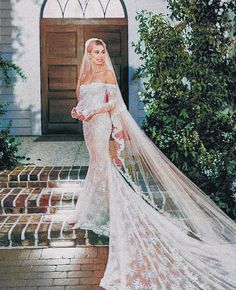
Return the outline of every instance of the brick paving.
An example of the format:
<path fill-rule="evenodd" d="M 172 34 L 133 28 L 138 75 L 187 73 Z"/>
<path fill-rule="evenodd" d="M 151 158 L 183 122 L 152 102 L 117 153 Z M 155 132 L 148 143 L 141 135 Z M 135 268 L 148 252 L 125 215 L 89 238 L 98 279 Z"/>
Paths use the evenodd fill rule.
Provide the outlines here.
<path fill-rule="evenodd" d="M 33 249 L 4 249 L 0 250 L 0 289 L 3 290 L 14 289 L 29 290 L 45 290 L 49 289 L 60 290 L 98 290 L 104 289 L 98 286 L 100 281 L 103 276 L 107 261 L 108 253 L 108 246 L 81 246 L 74 248 L 55 248 Z"/>
<path fill-rule="evenodd" d="M 72 230 L 72 226 L 65 221 L 65 214 L 69 214 L 75 207 L 88 167 L 84 166 L 23 166 L 0 172 L 0 290 L 16 289 L 45 290 L 53 289 L 62 290 L 98 290 L 103 288 L 98 286 L 100 281 L 103 276 L 107 261 L 109 239 L 103 236 L 99 236 L 91 231 L 82 229 Z"/>

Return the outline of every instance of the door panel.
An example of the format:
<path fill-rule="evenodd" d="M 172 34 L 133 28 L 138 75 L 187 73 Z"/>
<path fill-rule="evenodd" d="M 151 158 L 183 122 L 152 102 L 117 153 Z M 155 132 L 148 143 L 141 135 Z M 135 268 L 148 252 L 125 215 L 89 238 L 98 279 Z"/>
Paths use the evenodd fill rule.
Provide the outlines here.
<path fill-rule="evenodd" d="M 41 58 L 42 108 L 42 122 L 43 134 L 62 133 L 66 134 L 71 133 L 82 133 L 82 123 L 70 117 L 71 107 L 76 106 L 76 85 L 78 77 L 79 66 L 82 60 L 85 41 L 89 38 L 94 37 L 100 38 L 105 41 L 116 71 L 117 78 L 126 104 L 128 104 L 128 80 L 127 21 L 126 19 L 111 19 L 110 24 L 108 19 L 92 20 L 92 25 L 88 24 L 88 20 L 77 20 L 65 19 L 61 20 L 55 19 L 42 19 L 40 24 L 41 32 Z"/>
<path fill-rule="evenodd" d="M 56 124 L 59 123 L 70 123 L 71 121 L 71 119 L 70 114 L 66 114 L 63 112 L 67 111 L 70 111 L 71 109 L 71 101 L 69 98 L 68 100 L 56 98 L 52 99 L 52 97 L 49 101 L 49 122 L 52 123 Z"/>
<path fill-rule="evenodd" d="M 48 68 L 48 87 L 50 91 L 60 90 L 73 91 L 76 89 L 77 71 L 77 66 L 75 65 L 49 65 Z"/>
<path fill-rule="evenodd" d="M 47 54 L 49 58 L 52 57 L 66 57 L 64 58 L 72 57 L 76 57 L 77 55 L 76 43 L 77 41 L 77 35 L 76 31 L 74 32 L 48 32 L 47 35 Z"/>

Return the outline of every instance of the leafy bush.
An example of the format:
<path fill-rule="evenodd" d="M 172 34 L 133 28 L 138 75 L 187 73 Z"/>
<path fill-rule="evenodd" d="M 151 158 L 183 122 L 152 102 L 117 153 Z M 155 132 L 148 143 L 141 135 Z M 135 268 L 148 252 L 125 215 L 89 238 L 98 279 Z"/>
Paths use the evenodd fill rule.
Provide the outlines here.
<path fill-rule="evenodd" d="M 7 127 L 1 130 L 0 131 L 0 170 L 7 169 L 5 168 L 9 169 L 17 165 L 23 157 L 18 155 L 17 155 L 19 143 L 16 141 L 15 137 L 11 136 L 10 137 L 10 133 L 11 121 L 10 121 Z M 0 55 L 0 70 L 3 76 L 3 80 L 4 80 L 7 87 L 11 86 L 12 80 L 10 73 L 12 72 L 16 72 L 22 79 L 26 79 L 26 78 L 21 68 L 14 64 L 10 61 L 3 58 L 1 54 Z M 5 114 L 6 110 L 7 103 L 1 103 L 0 101 L 0 117 Z"/>
<path fill-rule="evenodd" d="M 135 52 L 141 56 L 142 64 L 134 74 L 134 78 L 144 78 L 144 92 L 140 92 L 140 98 L 144 103 L 146 115 L 143 125 L 145 131 L 154 142 L 168 157 L 171 161 L 201 188 L 232 218 L 236 218 L 236 204 L 235 199 L 236 189 L 233 185 L 236 175 L 235 144 L 236 139 L 235 116 L 232 103 L 236 89 L 234 76 L 235 64 L 235 57 L 231 57 L 228 52 L 231 45 L 231 39 L 228 32 L 231 27 L 231 21 L 229 17 L 229 11 L 236 11 L 236 5 L 234 1 L 204 0 L 195 0 L 191 1 L 183 0 L 169 0 L 168 3 L 171 14 L 169 19 L 162 14 L 156 15 L 151 12 L 143 11 L 137 13 L 136 18 L 139 22 L 139 29 L 140 39 L 136 44 L 132 44 L 135 48 Z"/>
<path fill-rule="evenodd" d="M 19 144 L 14 137 L 9 135 L 10 125 L 11 127 L 11 122 L 9 122 L 9 124 L 6 128 L 1 130 L 0 133 L 0 170 L 13 168 L 14 167 L 19 164 L 20 159 L 24 159 L 22 158 L 24 157 L 17 155 L 18 150 L 18 146 Z"/>

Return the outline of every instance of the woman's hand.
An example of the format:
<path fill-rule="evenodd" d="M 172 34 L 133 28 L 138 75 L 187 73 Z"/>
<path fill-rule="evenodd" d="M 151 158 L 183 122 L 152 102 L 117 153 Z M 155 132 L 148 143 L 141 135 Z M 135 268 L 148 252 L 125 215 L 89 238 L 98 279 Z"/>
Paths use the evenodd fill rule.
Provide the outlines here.
<path fill-rule="evenodd" d="M 114 163 L 118 166 L 122 166 L 122 162 L 117 156 L 113 159 L 114 161 Z"/>
<path fill-rule="evenodd" d="M 75 107 L 73 107 L 71 111 L 71 114 L 72 118 L 77 119 L 79 119 L 81 121 L 83 121 L 85 119 L 84 115 L 80 114 L 78 114 Z"/>
<path fill-rule="evenodd" d="M 87 122 L 91 120 L 95 114 L 96 113 L 90 113 L 89 116 L 88 114 L 84 120 L 84 121 L 88 121 Z"/>

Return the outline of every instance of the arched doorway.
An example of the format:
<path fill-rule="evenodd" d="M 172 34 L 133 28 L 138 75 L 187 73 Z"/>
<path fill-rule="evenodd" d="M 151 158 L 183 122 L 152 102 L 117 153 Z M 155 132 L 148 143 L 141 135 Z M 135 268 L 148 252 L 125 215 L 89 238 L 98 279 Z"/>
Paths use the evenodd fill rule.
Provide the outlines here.
<path fill-rule="evenodd" d="M 81 123 L 70 117 L 70 111 L 72 107 L 76 105 L 75 91 L 78 73 L 83 54 L 84 44 L 86 40 L 92 37 L 97 37 L 103 39 L 106 43 L 115 68 L 117 77 L 125 101 L 128 106 L 128 27 L 127 12 L 123 1 L 119 0 L 45 0 L 42 6 L 40 22 L 40 42 L 41 64 L 41 86 L 42 128 L 43 134 L 68 133 L 82 133 L 82 128 Z"/>

